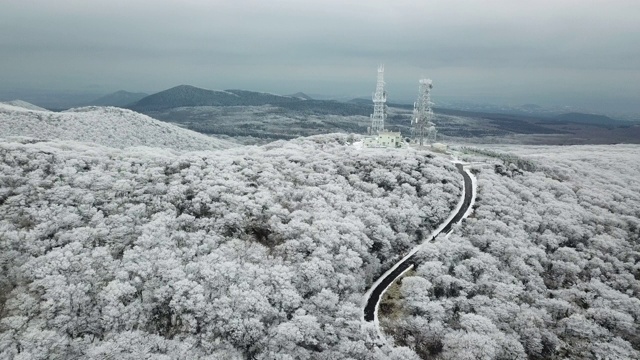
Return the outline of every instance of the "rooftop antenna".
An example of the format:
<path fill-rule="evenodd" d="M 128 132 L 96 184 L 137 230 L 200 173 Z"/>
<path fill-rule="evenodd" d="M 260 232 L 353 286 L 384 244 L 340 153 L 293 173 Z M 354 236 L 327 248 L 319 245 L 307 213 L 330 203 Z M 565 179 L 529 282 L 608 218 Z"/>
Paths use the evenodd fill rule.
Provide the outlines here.
<path fill-rule="evenodd" d="M 374 105 L 374 113 L 370 116 L 371 120 L 370 134 L 376 134 L 380 132 L 384 131 L 384 123 L 387 116 L 386 111 L 386 92 L 384 89 L 384 65 L 380 65 L 378 68 L 376 90 L 372 97 Z"/>
<path fill-rule="evenodd" d="M 431 143 L 435 142 L 436 133 L 435 124 L 432 122 L 434 115 L 431 107 L 433 104 L 430 99 L 430 92 L 433 87 L 432 79 L 421 79 L 419 82 L 419 94 L 418 99 L 414 104 L 414 108 L 412 122 L 412 135 L 413 141 L 421 146 L 424 145 L 425 135 Z"/>

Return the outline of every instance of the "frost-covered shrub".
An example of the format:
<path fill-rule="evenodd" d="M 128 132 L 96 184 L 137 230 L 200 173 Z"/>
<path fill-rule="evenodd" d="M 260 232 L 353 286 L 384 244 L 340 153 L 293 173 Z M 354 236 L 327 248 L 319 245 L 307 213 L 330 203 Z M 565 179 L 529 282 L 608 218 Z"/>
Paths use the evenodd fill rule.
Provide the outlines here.
<path fill-rule="evenodd" d="M 535 159 L 537 171 L 508 176 L 500 172 L 482 171 L 477 174 L 480 200 L 472 216 L 465 221 L 458 231 L 427 246 L 421 255 L 424 259 L 413 276 L 405 278 L 400 289 L 404 297 L 398 301 L 396 313 L 405 313 L 401 319 L 383 319 L 384 329 L 401 345 L 407 345 L 426 358 L 487 358 L 495 359 L 534 358 L 612 358 L 621 359 L 640 358 L 640 272 L 640 239 L 638 229 L 640 214 L 640 164 L 637 160 L 638 146 L 591 147 L 529 147 L 508 149 Z"/>
<path fill-rule="evenodd" d="M 372 281 L 418 242 L 420 231 L 430 231 L 448 216 L 460 197 L 460 176 L 449 161 L 407 151 L 360 150 L 339 144 L 333 135 L 216 152 L 197 152 L 178 155 L 163 150 L 143 148 L 122 150 L 68 142 L 0 143 L 0 357 L 46 358 L 101 357 L 232 358 L 290 359 L 410 358 L 412 351 L 402 347 L 387 355 L 375 351 L 369 329 L 361 323 L 361 297 Z"/>

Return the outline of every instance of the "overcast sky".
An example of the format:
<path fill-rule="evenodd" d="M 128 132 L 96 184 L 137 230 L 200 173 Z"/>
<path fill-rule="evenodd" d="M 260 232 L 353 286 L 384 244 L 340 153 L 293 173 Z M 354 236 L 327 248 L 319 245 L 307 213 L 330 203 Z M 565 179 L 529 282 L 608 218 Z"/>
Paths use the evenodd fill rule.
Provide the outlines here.
<path fill-rule="evenodd" d="M 388 0 L 347 1 L 265 0 L 175 0 L 51 1 L 3 0 L 0 9 L 0 90 L 17 89 L 75 90 L 102 93 L 118 90 L 154 92 L 181 84 L 188 84 L 211 89 L 239 88 L 285 94 L 300 91 L 319 94 L 365 96 L 374 91 L 377 64 L 384 63 L 390 101 L 411 100 L 417 95 L 419 77 L 433 78 L 435 98 L 504 104 L 570 105 L 594 109 L 640 111 L 640 0 L 488 0 Z"/>

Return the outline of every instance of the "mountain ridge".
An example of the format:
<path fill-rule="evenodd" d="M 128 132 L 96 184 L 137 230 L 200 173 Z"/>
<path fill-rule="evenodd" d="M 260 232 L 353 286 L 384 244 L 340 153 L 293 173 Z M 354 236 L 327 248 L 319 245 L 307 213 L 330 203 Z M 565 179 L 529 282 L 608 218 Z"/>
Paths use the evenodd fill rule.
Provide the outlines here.
<path fill-rule="evenodd" d="M 110 106 L 123 107 L 136 102 L 145 97 L 149 95 L 149 94 L 141 92 L 131 92 L 124 90 L 121 90 L 108 94 L 89 102 L 84 105 L 89 106 Z"/>
<path fill-rule="evenodd" d="M 595 114 L 582 113 L 578 112 L 570 112 L 557 115 L 553 117 L 554 120 L 571 123 L 575 123 L 588 125 L 608 127 L 614 127 L 627 125 L 631 125 L 632 123 L 627 121 L 619 120 L 610 117 L 605 115 Z"/>
<path fill-rule="evenodd" d="M 327 115 L 361 115 L 368 116 L 370 112 L 369 106 L 329 100 L 304 99 L 293 95 L 287 96 L 263 92 L 236 89 L 222 90 L 208 90 L 189 85 L 179 85 L 148 96 L 133 104 L 129 104 L 126 108 L 156 117 L 158 112 L 162 112 L 171 109 L 187 107 L 202 107 L 213 106 L 217 107 L 240 106 L 257 106 L 270 105 L 287 109 L 287 110 Z"/>
<path fill-rule="evenodd" d="M 297 98 L 305 100 L 314 100 L 312 97 L 303 92 L 297 92 L 297 93 L 289 95 L 291 97 Z"/>
<path fill-rule="evenodd" d="M 229 90 L 210 90 L 188 85 L 179 85 L 147 96 L 128 106 L 128 108 L 138 111 L 155 111 L 181 107 L 210 106 L 245 106 L 268 105 L 266 104 L 276 105 L 281 103 L 303 101 L 297 98 L 266 93 L 235 89 Z"/>

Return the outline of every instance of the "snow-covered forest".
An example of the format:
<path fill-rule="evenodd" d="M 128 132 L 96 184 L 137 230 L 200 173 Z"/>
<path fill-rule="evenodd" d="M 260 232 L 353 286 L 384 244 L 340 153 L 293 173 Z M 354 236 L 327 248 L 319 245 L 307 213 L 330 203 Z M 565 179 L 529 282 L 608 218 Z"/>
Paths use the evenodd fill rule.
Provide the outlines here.
<path fill-rule="evenodd" d="M 458 202 L 461 192 L 460 175 L 448 160 L 422 152 L 366 150 L 350 146 L 348 136 L 340 135 L 276 142 L 265 146 L 176 154 L 171 151 L 147 148 L 118 149 L 67 141 L 18 140 L 0 144 L 0 358 L 44 359 L 49 358 L 187 358 L 332 359 L 407 358 L 416 354 L 403 347 L 385 353 L 376 347 L 375 331 L 362 322 L 361 297 L 376 277 L 442 222 Z"/>
<path fill-rule="evenodd" d="M 408 148 L 390 151 L 353 147 L 354 136 L 335 134 L 275 142 L 260 146 L 243 146 L 198 134 L 130 111 L 114 108 L 84 108 L 55 114 L 15 102 L 0 107 L 0 359 L 80 358 L 334 359 L 487 359 L 640 358 L 640 198 L 638 146 L 509 147 L 457 147 L 459 159 L 468 162 L 479 183 L 473 213 L 447 237 L 441 236 L 421 249 L 416 266 L 386 292 L 378 314 L 386 343 L 380 340 L 374 323 L 363 321 L 363 295 L 375 280 L 439 226 L 459 203 L 462 178 L 446 155 Z"/>
<path fill-rule="evenodd" d="M 423 358 L 454 359 L 565 359 L 639 359 L 640 355 L 640 186 L 639 146 L 612 146 L 536 147 L 513 147 L 508 149 L 521 157 L 500 155 L 506 149 L 472 152 L 467 158 L 473 161 L 486 161 L 489 154 L 491 166 L 478 166 L 476 170 L 479 185 L 475 212 L 448 238 L 439 238 L 421 253 L 423 263 L 389 291 L 381 310 L 381 322 L 387 336 L 399 346 L 408 346 Z"/>

